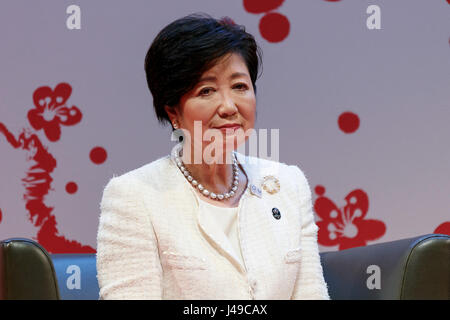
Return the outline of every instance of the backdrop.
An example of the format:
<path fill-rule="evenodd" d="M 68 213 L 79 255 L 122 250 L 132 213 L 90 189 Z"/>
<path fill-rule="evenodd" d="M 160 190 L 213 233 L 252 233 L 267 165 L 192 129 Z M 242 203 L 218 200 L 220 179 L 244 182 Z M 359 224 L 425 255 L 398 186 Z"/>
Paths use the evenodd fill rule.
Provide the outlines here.
<path fill-rule="evenodd" d="M 168 154 L 173 145 L 170 139 L 170 129 L 157 124 L 152 107 L 152 99 L 145 80 L 144 58 L 151 41 L 163 27 L 175 19 L 194 12 L 206 12 L 217 18 L 228 16 L 255 36 L 263 51 L 263 72 L 257 83 L 257 128 L 279 129 L 279 161 L 297 165 L 305 172 L 311 186 L 317 222 L 320 228 L 318 239 L 321 251 L 337 250 L 436 232 L 450 234 L 450 71 L 450 0 L 427 1 L 295 0 L 222 0 L 46 1 L 3 0 L 0 4 L 0 238 L 23 237 L 36 239 L 50 252 L 95 252 L 100 202 L 104 186 L 113 175 L 119 175 Z"/>

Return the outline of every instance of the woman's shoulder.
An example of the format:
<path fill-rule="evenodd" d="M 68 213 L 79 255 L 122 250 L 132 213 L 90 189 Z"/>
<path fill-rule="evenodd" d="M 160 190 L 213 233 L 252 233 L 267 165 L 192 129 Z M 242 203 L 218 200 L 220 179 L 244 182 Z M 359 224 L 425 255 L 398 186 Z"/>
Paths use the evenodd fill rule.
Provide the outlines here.
<path fill-rule="evenodd" d="M 267 159 L 258 157 L 245 155 L 237 153 L 236 155 L 241 163 L 248 169 L 260 175 L 267 175 L 269 174 L 277 176 L 286 176 L 293 177 L 293 175 L 296 177 L 300 176 L 305 179 L 305 175 L 298 165 L 293 165 L 271 159 Z"/>
<path fill-rule="evenodd" d="M 115 175 L 110 179 L 105 188 L 105 190 L 112 186 L 120 186 L 137 188 L 140 184 L 144 184 L 157 180 L 160 175 L 168 171 L 171 161 L 169 156 L 165 156 L 144 165 L 135 169 L 131 170 L 120 175 Z"/>
<path fill-rule="evenodd" d="M 240 154 L 237 154 L 238 159 L 250 173 L 251 176 L 257 184 L 264 183 L 264 180 L 274 178 L 286 186 L 290 186 L 296 189 L 309 189 L 309 185 L 306 177 L 302 169 L 297 165 L 293 165 L 278 161 Z"/>

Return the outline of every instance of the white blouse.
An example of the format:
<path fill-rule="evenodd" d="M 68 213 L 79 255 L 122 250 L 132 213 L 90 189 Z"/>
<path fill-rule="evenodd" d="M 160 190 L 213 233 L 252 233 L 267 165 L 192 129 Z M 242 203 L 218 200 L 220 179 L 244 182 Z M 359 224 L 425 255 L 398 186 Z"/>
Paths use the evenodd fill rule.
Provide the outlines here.
<path fill-rule="evenodd" d="M 241 264 L 244 265 L 242 254 L 239 241 L 237 224 L 238 218 L 238 207 L 220 207 L 216 206 L 197 197 L 199 201 L 200 210 L 205 210 L 208 216 L 212 218 L 216 224 L 219 229 L 222 230 L 229 240 L 237 256 L 240 260 Z"/>

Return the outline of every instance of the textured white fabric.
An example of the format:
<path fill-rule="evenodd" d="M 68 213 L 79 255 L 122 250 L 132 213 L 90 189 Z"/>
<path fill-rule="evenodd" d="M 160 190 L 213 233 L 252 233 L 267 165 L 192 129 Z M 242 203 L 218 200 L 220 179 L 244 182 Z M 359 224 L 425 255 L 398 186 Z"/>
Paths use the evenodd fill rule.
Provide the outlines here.
<path fill-rule="evenodd" d="M 97 270 L 101 299 L 316 299 L 329 299 L 327 287 L 323 275 L 317 243 L 317 227 L 314 221 L 310 188 L 304 175 L 298 167 L 242 155 L 238 153 L 237 158 L 248 178 L 248 187 L 240 200 L 238 208 L 238 230 L 244 265 L 239 262 L 229 241 L 221 230 L 200 210 L 195 191 L 169 156 L 160 159 L 111 180 L 104 190 L 97 239 Z M 273 175 L 280 183 L 280 191 L 274 194 L 254 192 L 255 188 L 260 188 L 264 176 Z M 279 208 L 281 219 L 275 219 L 272 214 L 272 208 Z"/>
<path fill-rule="evenodd" d="M 231 243 L 235 256 L 244 267 L 244 264 L 239 241 L 238 228 L 237 222 L 238 212 L 238 208 L 236 207 L 231 208 L 221 207 L 216 206 L 198 198 L 199 200 L 199 210 L 206 210 L 205 215 L 209 218 L 213 219 L 217 226 L 224 234 Z"/>

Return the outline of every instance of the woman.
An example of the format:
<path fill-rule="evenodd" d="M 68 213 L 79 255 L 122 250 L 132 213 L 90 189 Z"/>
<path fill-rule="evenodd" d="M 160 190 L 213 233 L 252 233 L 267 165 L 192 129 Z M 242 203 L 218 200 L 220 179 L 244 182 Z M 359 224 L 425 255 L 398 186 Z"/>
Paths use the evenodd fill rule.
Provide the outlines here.
<path fill-rule="evenodd" d="M 249 136 L 243 135 L 254 127 L 256 107 L 255 84 L 260 64 L 260 53 L 254 38 L 241 27 L 234 24 L 229 18 L 218 21 L 206 15 L 194 14 L 175 21 L 166 27 L 157 35 L 146 56 L 145 69 L 157 117 L 161 122 L 170 122 L 173 128 L 182 130 L 184 137 L 182 147 L 175 148 L 172 154 L 111 180 L 104 190 L 98 234 L 97 265 L 101 299 L 329 299 L 321 267 L 316 238 L 317 228 L 313 216 L 310 190 L 306 178 L 298 167 L 242 155 L 234 151 Z"/>

